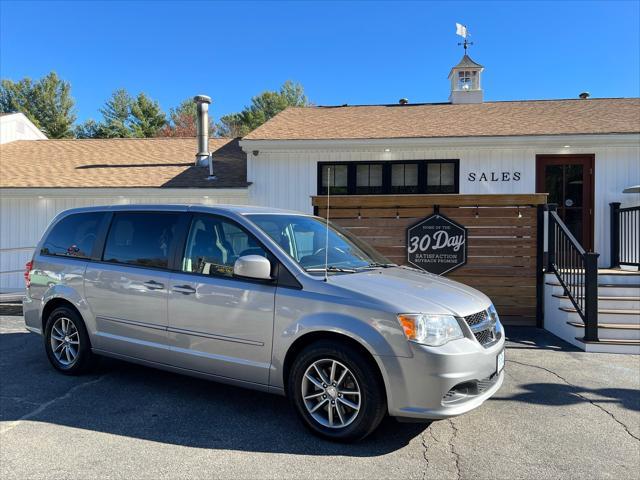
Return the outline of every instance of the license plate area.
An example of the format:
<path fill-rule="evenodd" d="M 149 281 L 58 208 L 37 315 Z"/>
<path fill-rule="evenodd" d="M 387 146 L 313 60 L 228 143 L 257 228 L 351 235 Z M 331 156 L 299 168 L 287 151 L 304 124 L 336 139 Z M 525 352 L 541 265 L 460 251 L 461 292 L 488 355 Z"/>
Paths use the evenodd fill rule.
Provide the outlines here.
<path fill-rule="evenodd" d="M 504 349 L 497 355 L 496 362 L 496 371 L 499 375 L 504 368 L 505 360 L 505 351 Z"/>

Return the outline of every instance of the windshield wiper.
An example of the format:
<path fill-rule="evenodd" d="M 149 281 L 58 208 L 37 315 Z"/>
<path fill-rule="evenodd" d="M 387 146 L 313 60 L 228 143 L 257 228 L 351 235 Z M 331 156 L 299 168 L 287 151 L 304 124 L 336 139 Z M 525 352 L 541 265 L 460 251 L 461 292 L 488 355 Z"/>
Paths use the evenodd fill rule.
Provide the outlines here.
<path fill-rule="evenodd" d="M 386 268 L 395 267 L 398 265 L 396 264 L 390 263 L 386 263 L 372 262 L 365 266 L 360 268 Z"/>
<path fill-rule="evenodd" d="M 333 266 L 328 266 L 327 268 L 321 267 L 307 268 L 306 271 L 311 273 L 316 272 L 323 272 L 327 271 L 328 272 L 351 273 L 356 273 L 356 269 L 345 268 Z"/>

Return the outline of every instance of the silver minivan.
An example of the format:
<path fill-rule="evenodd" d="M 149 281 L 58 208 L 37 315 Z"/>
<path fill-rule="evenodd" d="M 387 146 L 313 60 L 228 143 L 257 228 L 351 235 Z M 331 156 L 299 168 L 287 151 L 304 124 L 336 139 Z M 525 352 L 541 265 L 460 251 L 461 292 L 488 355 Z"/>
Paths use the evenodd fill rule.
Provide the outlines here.
<path fill-rule="evenodd" d="M 465 285 L 411 268 L 394 265 L 351 234 L 314 216 L 281 210 L 240 206 L 128 205 L 67 210 L 56 217 L 44 235 L 25 271 L 27 291 L 23 306 L 27 329 L 43 335 L 46 353 L 54 368 L 67 375 L 85 373 L 101 355 L 288 396 L 303 423 L 318 435 L 346 442 L 361 439 L 373 431 L 386 414 L 408 421 L 439 419 L 462 414 L 479 406 L 500 388 L 504 374 L 504 332 L 489 297 Z"/>

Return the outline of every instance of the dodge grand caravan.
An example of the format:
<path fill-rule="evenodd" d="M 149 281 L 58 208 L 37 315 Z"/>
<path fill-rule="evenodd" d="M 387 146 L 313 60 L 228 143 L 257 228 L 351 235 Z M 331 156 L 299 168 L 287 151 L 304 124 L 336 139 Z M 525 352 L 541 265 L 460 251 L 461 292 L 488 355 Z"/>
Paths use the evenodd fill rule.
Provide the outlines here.
<path fill-rule="evenodd" d="M 401 420 L 439 419 L 459 415 L 479 406 L 500 388 L 504 374 L 504 333 L 494 306 L 485 295 L 464 285 L 414 269 L 394 265 L 351 234 L 314 216 L 285 211 L 251 207 L 167 206 L 95 207 L 65 211 L 56 217 L 44 235 L 26 269 L 27 292 L 23 307 L 27 329 L 43 335 L 47 359 L 62 373 L 75 375 L 89 370 L 97 354 L 288 396 L 303 423 L 317 434 L 341 441 L 359 440 L 372 432 L 387 413 Z"/>

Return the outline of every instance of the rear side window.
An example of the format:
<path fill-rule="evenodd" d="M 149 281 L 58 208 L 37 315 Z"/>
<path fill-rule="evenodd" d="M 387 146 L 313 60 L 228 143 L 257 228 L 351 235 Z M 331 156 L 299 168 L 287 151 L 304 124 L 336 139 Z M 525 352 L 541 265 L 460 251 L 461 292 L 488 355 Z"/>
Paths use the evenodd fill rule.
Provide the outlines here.
<path fill-rule="evenodd" d="M 103 256 L 103 260 L 108 262 L 158 268 L 167 268 L 171 245 L 177 233 L 180 214 L 170 213 L 128 212 L 115 214 L 107 237 Z"/>
<path fill-rule="evenodd" d="M 92 213 L 73 214 L 64 218 L 56 224 L 50 232 L 42 246 L 40 253 L 44 255 L 50 255 L 80 258 L 90 258 L 97 235 L 97 231 L 104 216 L 104 212 L 90 212 Z"/>

